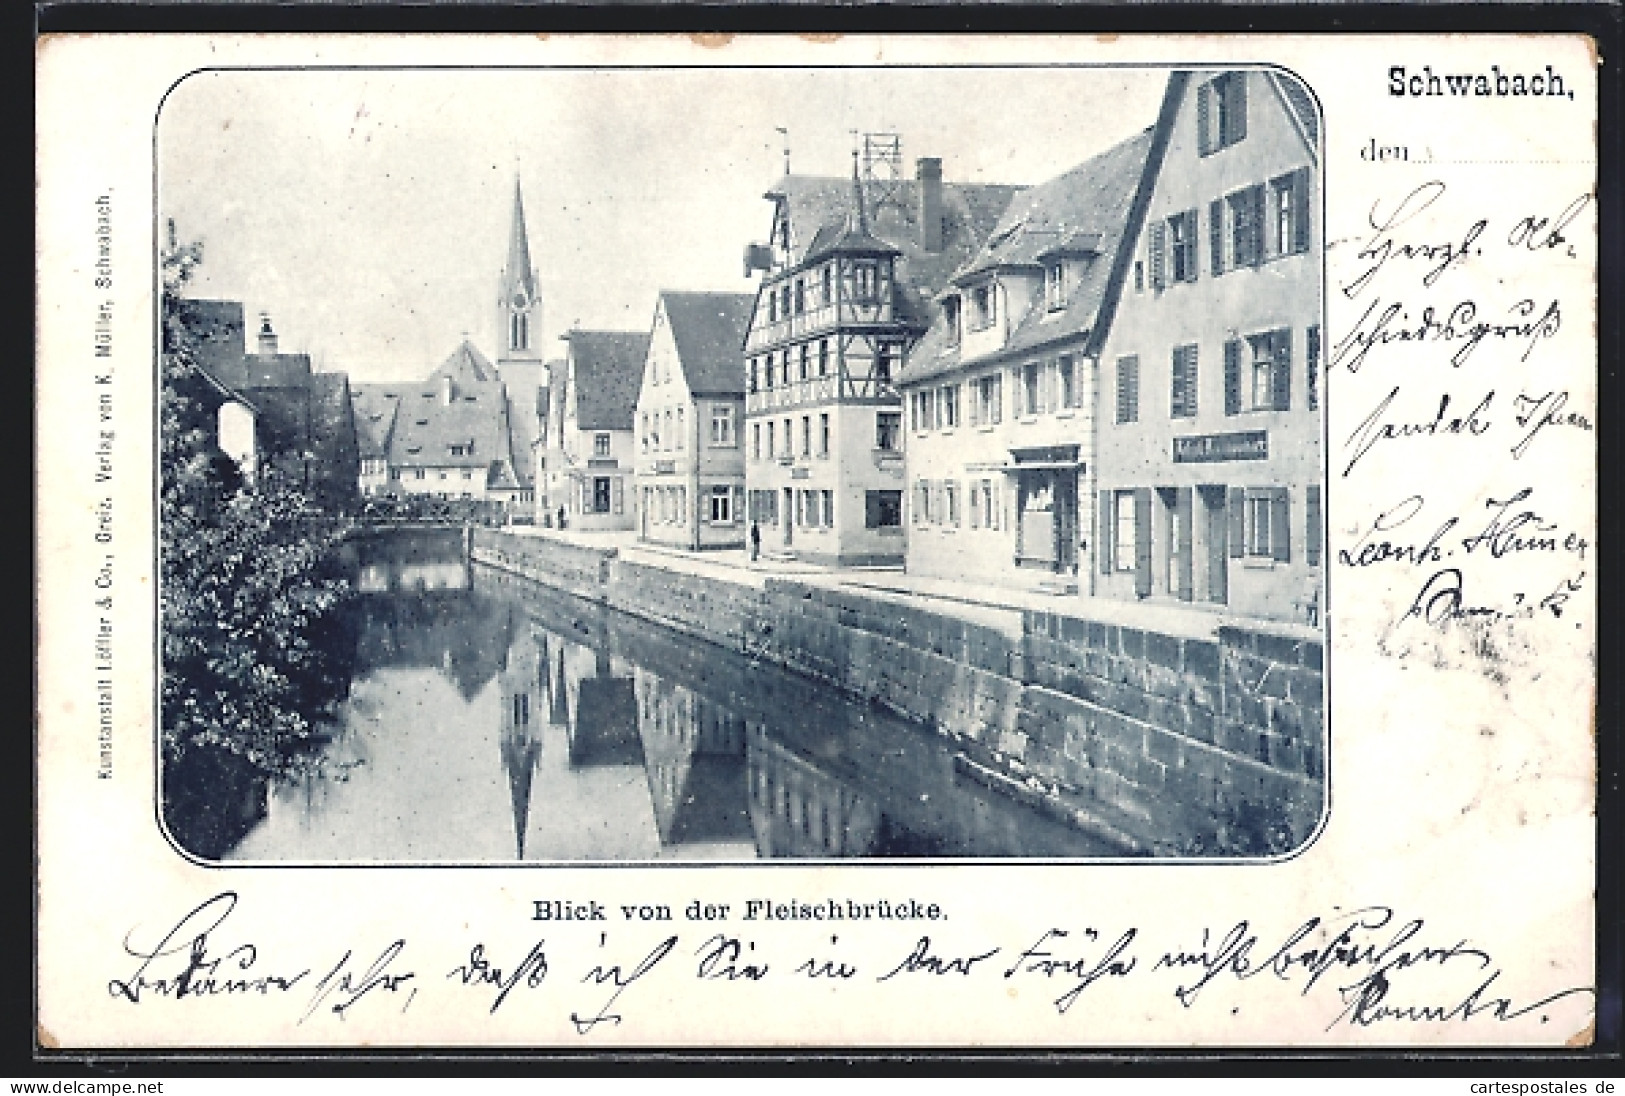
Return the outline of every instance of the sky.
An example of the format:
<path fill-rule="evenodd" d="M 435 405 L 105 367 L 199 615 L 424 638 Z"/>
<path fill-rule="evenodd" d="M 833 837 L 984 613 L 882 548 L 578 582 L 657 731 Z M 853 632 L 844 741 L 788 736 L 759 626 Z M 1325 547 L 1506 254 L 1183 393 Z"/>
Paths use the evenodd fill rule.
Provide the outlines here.
<path fill-rule="evenodd" d="M 158 136 L 159 209 L 184 240 L 202 240 L 205 257 L 190 294 L 242 301 L 250 321 L 268 311 L 284 351 L 309 352 L 317 369 L 343 370 L 362 383 L 422 379 L 454 351 L 465 334 L 489 357 L 496 357 L 498 279 L 506 256 L 516 170 L 522 182 L 531 253 L 542 291 L 542 346 L 563 348 L 556 337 L 572 327 L 648 330 L 660 289 L 754 291 L 741 263 L 745 244 L 766 241 L 772 211 L 761 195 L 783 175 L 785 143 L 796 174 L 849 175 L 855 131 L 900 133 L 906 178 L 920 156 L 939 156 L 947 182 L 1038 184 L 1153 124 L 1167 75 L 1158 69 L 702 69 L 205 72 L 178 84 L 160 112 Z"/>

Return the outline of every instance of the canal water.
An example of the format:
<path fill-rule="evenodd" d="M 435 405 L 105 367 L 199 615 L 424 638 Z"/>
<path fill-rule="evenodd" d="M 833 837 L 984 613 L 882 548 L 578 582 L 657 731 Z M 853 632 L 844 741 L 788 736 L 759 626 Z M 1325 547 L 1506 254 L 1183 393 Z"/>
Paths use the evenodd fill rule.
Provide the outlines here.
<path fill-rule="evenodd" d="M 397 532 L 358 544 L 353 677 L 327 752 L 326 774 L 270 788 L 264 812 L 225 858 L 237 861 L 397 861 L 438 862 L 740 860 L 770 857 L 1095 857 L 1119 853 L 1097 839 L 956 774 L 951 741 L 769 665 L 465 559 L 457 533 Z"/>

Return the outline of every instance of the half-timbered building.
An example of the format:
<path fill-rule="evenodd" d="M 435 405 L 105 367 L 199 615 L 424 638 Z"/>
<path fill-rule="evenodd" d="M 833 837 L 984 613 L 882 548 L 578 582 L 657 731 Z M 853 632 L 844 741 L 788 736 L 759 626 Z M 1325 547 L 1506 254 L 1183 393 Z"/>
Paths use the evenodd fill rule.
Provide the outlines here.
<path fill-rule="evenodd" d="M 838 565 L 898 563 L 904 555 L 902 406 L 895 382 L 911 348 L 930 324 L 933 294 L 986 237 L 1017 187 L 943 184 L 940 159 L 920 159 L 916 179 L 877 190 L 866 186 L 855 164 L 851 181 L 789 175 L 765 196 L 775 205 L 769 245 L 747 249 L 746 267 L 764 271 L 744 349 L 749 518 L 759 529 L 764 551 Z"/>

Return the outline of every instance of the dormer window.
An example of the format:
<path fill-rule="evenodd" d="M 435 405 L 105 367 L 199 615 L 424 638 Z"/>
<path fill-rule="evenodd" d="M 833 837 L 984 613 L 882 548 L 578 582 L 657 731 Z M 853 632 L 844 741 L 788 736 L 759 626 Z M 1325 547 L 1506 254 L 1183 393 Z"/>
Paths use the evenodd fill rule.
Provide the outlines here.
<path fill-rule="evenodd" d="M 1067 291 L 1065 263 L 1057 258 L 1045 265 L 1045 296 L 1048 311 L 1055 311 L 1064 308 L 1067 302 Z"/>
<path fill-rule="evenodd" d="M 956 294 L 943 299 L 943 316 L 948 346 L 958 346 L 961 340 L 961 298 Z"/>
<path fill-rule="evenodd" d="M 974 331 L 986 329 L 995 323 L 997 316 L 996 294 L 994 285 L 990 280 L 975 287 L 970 292 L 970 305 L 969 328 Z"/>
<path fill-rule="evenodd" d="M 779 300 L 777 288 L 768 290 L 768 318 L 770 323 L 778 322 L 779 314 L 778 306 Z"/>

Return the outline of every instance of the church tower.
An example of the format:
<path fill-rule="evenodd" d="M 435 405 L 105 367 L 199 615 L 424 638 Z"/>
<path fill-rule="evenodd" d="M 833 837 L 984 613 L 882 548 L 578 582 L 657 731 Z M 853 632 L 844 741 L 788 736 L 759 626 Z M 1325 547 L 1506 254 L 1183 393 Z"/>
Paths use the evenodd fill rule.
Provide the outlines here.
<path fill-rule="evenodd" d="M 512 218 L 507 259 L 501 275 L 497 312 L 498 369 L 501 373 L 508 362 L 541 360 L 541 302 L 529 251 L 520 181 L 516 172 Z"/>

